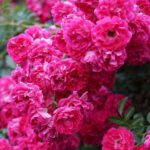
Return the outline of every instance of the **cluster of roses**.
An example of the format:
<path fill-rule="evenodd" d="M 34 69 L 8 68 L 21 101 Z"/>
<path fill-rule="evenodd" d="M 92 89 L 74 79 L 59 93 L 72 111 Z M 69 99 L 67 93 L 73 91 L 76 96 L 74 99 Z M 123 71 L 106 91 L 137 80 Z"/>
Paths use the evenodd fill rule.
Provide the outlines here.
<path fill-rule="evenodd" d="M 49 19 L 51 13 L 56 26 L 52 26 L 47 30 L 38 26 L 34 26 L 26 29 L 24 33 L 10 39 L 7 46 L 8 52 L 11 57 L 18 66 L 9 77 L 4 77 L 0 79 L 0 128 L 3 129 L 7 128 L 8 140 L 4 139 L 0 139 L 0 150 L 22 150 L 26 149 L 31 150 L 75 150 L 79 148 L 81 142 L 85 144 L 102 145 L 102 150 L 150 150 L 150 135 L 147 135 L 145 142 L 142 146 L 136 146 L 135 140 L 131 131 L 123 127 L 115 128 L 116 125 L 108 121 L 109 116 L 118 116 L 117 110 L 120 100 L 125 97 L 120 94 L 115 94 L 111 92 L 113 86 L 115 81 L 115 75 L 118 69 L 125 63 L 133 65 L 142 65 L 150 60 L 150 15 L 150 3 L 145 0 L 141 0 L 137 1 L 133 0 L 74 0 L 67 1 L 53 0 L 36 1 L 38 0 L 28 0 L 28 7 L 40 17 L 41 21 Z M 129 102 L 126 107 L 131 106 Z"/>

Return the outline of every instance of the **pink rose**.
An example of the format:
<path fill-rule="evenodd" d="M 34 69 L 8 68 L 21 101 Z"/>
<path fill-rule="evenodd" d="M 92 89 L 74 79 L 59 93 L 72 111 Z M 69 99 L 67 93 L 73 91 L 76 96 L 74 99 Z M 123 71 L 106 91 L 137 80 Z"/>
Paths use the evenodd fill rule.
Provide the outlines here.
<path fill-rule="evenodd" d="M 10 39 L 7 46 L 8 53 L 10 56 L 15 62 L 16 63 L 21 65 L 26 63 L 27 59 L 28 52 L 30 45 L 31 47 L 32 38 L 29 36 L 25 34 L 21 34 L 17 36 Z"/>
<path fill-rule="evenodd" d="M 45 29 L 39 26 L 35 25 L 31 27 L 29 27 L 29 28 L 25 30 L 25 34 L 30 35 L 34 40 L 37 39 L 46 38 L 46 39 L 50 37 L 50 33 Z"/>
<path fill-rule="evenodd" d="M 53 6 L 57 1 L 55 0 L 45 0 L 41 1 L 37 0 L 26 0 L 28 9 L 32 12 L 36 14 L 35 15 L 39 18 L 41 23 L 44 23 L 50 20 L 51 16 L 51 13 L 50 12 Z"/>
<path fill-rule="evenodd" d="M 11 77 L 7 76 L 4 76 L 6 77 L 0 78 L 0 111 L 2 106 L 3 108 L 3 105 L 10 103 L 12 101 L 10 95 L 11 91 L 14 87 L 15 83 Z"/>
<path fill-rule="evenodd" d="M 0 78 L 0 119 L 1 117 L 0 122 L 0 129 L 2 128 L 6 128 L 8 123 L 11 119 L 15 117 L 12 111 L 13 107 L 12 102 L 11 92 L 14 87 L 15 83 L 11 77 L 7 76 Z"/>
<path fill-rule="evenodd" d="M 1 117 L 0 122 L 0 129 L 7 128 L 7 126 L 9 122 L 10 121 L 14 118 L 17 117 L 18 113 L 16 116 L 16 113 L 13 111 L 17 111 L 14 109 L 16 109 L 12 103 L 9 103 L 5 105 L 1 108 L 0 109 L 0 119 Z M 13 100 L 11 98 L 10 96 L 10 100 Z"/>
<path fill-rule="evenodd" d="M 83 118 L 83 116 L 79 108 L 73 107 L 64 106 L 64 107 L 57 108 L 54 113 L 53 119 L 54 123 L 54 125 L 57 131 L 62 134 L 72 134 L 77 133 L 80 129 L 82 124 Z"/>
<path fill-rule="evenodd" d="M 47 92 L 47 91 L 50 87 L 50 79 L 49 77 L 51 72 L 50 68 L 51 68 L 49 63 L 47 62 L 43 63 L 45 64 L 40 63 L 36 63 L 29 69 L 30 71 L 29 70 L 29 75 L 30 81 L 36 85 L 38 85 L 40 89 L 41 89 L 43 93 Z"/>
<path fill-rule="evenodd" d="M 107 17 L 101 20 L 93 27 L 92 32 L 92 38 L 95 45 L 96 46 L 100 49 L 109 50 L 115 50 L 124 48 L 126 45 L 130 40 L 132 35 L 128 28 L 128 24 L 124 21 L 122 20 L 118 17 L 115 17 L 111 18 Z"/>
<path fill-rule="evenodd" d="M 17 83 L 22 82 L 29 82 L 29 77 L 27 72 L 28 68 L 28 66 L 27 66 L 23 68 L 18 66 L 19 67 L 14 68 L 16 69 L 12 71 L 11 74 L 12 79 Z"/>
<path fill-rule="evenodd" d="M 82 109 L 84 111 L 89 111 L 93 109 L 93 105 L 92 104 L 88 102 L 88 96 L 86 91 L 80 98 L 79 95 L 75 92 L 67 98 L 61 99 L 58 104 L 59 104 L 59 107 L 67 106 L 72 107 L 78 107 Z"/>
<path fill-rule="evenodd" d="M 124 49 L 122 50 L 123 49 L 115 51 L 109 50 L 101 50 L 99 56 L 99 61 L 98 63 L 101 68 L 106 71 L 110 71 L 111 72 L 116 71 L 122 66 L 123 66 L 127 57 L 126 52 Z"/>
<path fill-rule="evenodd" d="M 141 146 L 135 146 L 133 150 L 149 150 L 147 149 L 146 149 L 144 145 L 139 145 Z"/>
<path fill-rule="evenodd" d="M 96 16 L 100 19 L 107 17 L 112 17 L 116 16 L 121 18 L 124 19 L 128 20 L 133 18 L 135 11 L 134 7 L 135 3 L 135 1 L 133 0 L 112 0 L 114 1 L 108 0 L 100 0 L 98 5 L 94 12 L 95 12 Z"/>
<path fill-rule="evenodd" d="M 68 49 L 68 54 L 78 59 L 80 59 L 92 46 L 91 34 L 91 30 L 93 25 L 92 22 L 89 21 L 81 18 L 75 16 L 71 18 L 66 18 L 62 24 L 63 36 L 66 42 Z M 81 25 L 82 23 L 82 27 Z"/>
<path fill-rule="evenodd" d="M 52 89 L 55 91 L 62 91 L 67 90 L 71 91 L 74 90 L 76 91 L 81 90 L 86 87 L 89 76 L 89 68 L 85 65 L 72 59 L 67 58 L 67 59 L 62 60 L 58 61 L 53 64 L 53 70 L 50 76 L 50 80 Z"/>
<path fill-rule="evenodd" d="M 150 4 L 149 0 L 136 0 L 136 5 L 137 3 L 138 7 L 137 11 L 139 11 L 146 14 L 150 16 Z"/>
<path fill-rule="evenodd" d="M 109 129 L 108 131 L 103 138 L 102 145 L 102 150 L 132 150 L 134 147 L 134 142 L 135 144 L 134 137 L 131 131 L 123 127 L 119 127 L 118 129 L 114 128 Z"/>
<path fill-rule="evenodd" d="M 69 1 L 73 2 L 76 6 L 83 14 L 82 16 L 83 16 L 87 17 L 85 18 L 93 22 L 96 22 L 97 18 L 94 13 L 94 9 L 97 7 L 99 0 L 71 0 Z"/>
<path fill-rule="evenodd" d="M 23 140 L 28 139 L 29 142 L 29 138 L 31 140 L 35 137 L 35 133 L 34 132 L 29 125 L 27 121 L 28 121 L 27 119 L 29 118 L 25 117 L 18 117 L 20 118 L 15 118 L 10 121 L 7 127 L 8 131 L 8 136 L 12 144 L 17 145 L 19 145 L 19 143 L 21 144 L 20 142 Z"/>
<path fill-rule="evenodd" d="M 145 138 L 144 145 L 147 150 L 150 149 L 150 131 L 149 131 Z"/>
<path fill-rule="evenodd" d="M 28 59 L 32 62 L 30 63 L 37 62 L 44 63 L 45 61 L 49 62 L 53 61 L 51 60 L 56 57 L 56 58 L 59 57 L 57 58 L 62 58 L 62 53 L 54 48 L 52 45 L 52 41 L 48 39 L 38 39 L 34 41 L 30 47 L 30 52 L 28 54 Z"/>
<path fill-rule="evenodd" d="M 140 65 L 144 64 L 150 60 L 150 43 L 149 45 L 150 37 L 150 20 L 149 22 L 150 17 L 146 15 L 142 14 L 137 14 L 135 18 L 130 23 L 129 21 L 129 26 L 131 30 L 133 35 L 130 42 L 128 44 L 126 49 L 127 55 L 127 62 L 132 65 Z"/>
<path fill-rule="evenodd" d="M 3 2 L 3 0 L 0 0 L 0 4 L 4 3 Z"/>
<path fill-rule="evenodd" d="M 38 133 L 46 129 L 50 123 L 51 119 L 52 118 L 50 114 L 47 113 L 44 109 L 45 108 L 40 108 L 36 110 L 34 110 L 32 111 L 30 115 L 31 115 L 30 118 L 30 123 L 33 129 L 36 133 Z"/>
<path fill-rule="evenodd" d="M 21 113 L 22 115 L 22 113 L 26 113 L 30 110 L 41 107 L 44 103 L 43 99 L 43 95 L 41 91 L 38 86 L 35 85 L 31 83 L 19 83 L 15 85 L 11 92 L 12 99 L 15 107 L 16 107 L 17 110 L 14 109 L 14 111 L 17 111 Z"/>
<path fill-rule="evenodd" d="M 60 148 L 61 146 L 61 150 L 77 150 L 79 148 L 80 144 L 80 140 L 77 136 L 73 135 L 69 136 L 61 140 L 57 143 L 59 146 Z"/>
<path fill-rule="evenodd" d="M 59 30 L 55 35 L 53 38 L 53 43 L 54 47 L 55 47 L 61 51 L 62 52 L 67 53 L 67 49 L 66 42 L 64 39 L 62 30 Z"/>
<path fill-rule="evenodd" d="M 51 12 L 55 23 L 57 24 L 61 24 L 62 20 L 68 15 L 72 13 L 78 12 L 77 11 L 74 5 L 71 3 L 67 1 L 61 2 L 63 1 L 58 1 L 53 7 Z"/>
<path fill-rule="evenodd" d="M 0 150 L 13 150 L 13 147 L 10 145 L 8 140 L 6 139 L 0 139 Z"/>

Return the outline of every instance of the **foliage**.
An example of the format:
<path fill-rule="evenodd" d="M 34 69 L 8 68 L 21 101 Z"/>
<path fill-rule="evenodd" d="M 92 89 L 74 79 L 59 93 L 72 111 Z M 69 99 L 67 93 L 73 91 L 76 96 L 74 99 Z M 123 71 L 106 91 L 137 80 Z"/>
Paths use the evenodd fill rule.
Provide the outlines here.
<path fill-rule="evenodd" d="M 141 66 L 135 67 L 127 65 L 126 65 L 120 69 L 116 75 L 116 83 L 113 90 L 114 92 L 118 93 L 118 92 L 123 94 L 129 97 L 133 100 L 133 106 L 134 104 L 137 112 L 141 112 L 145 114 L 150 111 L 150 108 L 146 106 L 150 105 L 149 98 L 150 100 L 150 95 L 149 91 L 150 87 L 150 63 L 148 63 L 146 64 Z"/>
<path fill-rule="evenodd" d="M 126 101 L 127 103 L 127 98 L 126 98 L 122 100 L 121 101 L 118 108 L 119 117 L 113 116 L 109 118 L 110 121 L 117 124 L 121 126 L 123 126 L 131 130 L 134 134 L 136 141 L 137 144 L 139 145 L 143 143 L 144 141 L 143 142 L 145 135 L 146 135 L 148 130 L 149 130 L 150 124 L 150 114 L 148 113 L 146 119 L 145 118 L 142 113 L 135 113 L 135 109 L 134 107 L 130 107 L 123 113 L 125 107 Z"/>
<path fill-rule="evenodd" d="M 21 5 L 14 5 L 10 3 L 10 0 L 5 0 L 3 4 L 1 5 L 0 6 L 0 76 L 3 76 L 9 74 L 10 72 L 15 66 L 14 62 L 7 56 L 7 52 L 6 47 L 8 40 L 12 37 L 22 32 L 27 28 L 32 25 L 36 23 L 38 23 L 38 21 L 34 16 L 34 15 L 27 10 L 26 6 L 23 0 Z"/>

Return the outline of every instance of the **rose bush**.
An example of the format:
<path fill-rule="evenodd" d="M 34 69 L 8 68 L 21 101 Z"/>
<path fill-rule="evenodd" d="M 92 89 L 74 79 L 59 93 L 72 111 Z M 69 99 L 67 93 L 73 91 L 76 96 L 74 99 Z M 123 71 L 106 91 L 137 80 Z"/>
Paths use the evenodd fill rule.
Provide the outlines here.
<path fill-rule="evenodd" d="M 150 122 L 150 114 L 147 115 L 147 122 L 141 114 L 135 114 L 135 110 L 134 105 L 130 96 L 117 93 L 113 91 L 118 70 L 125 65 L 139 66 L 145 64 L 150 61 L 150 49 L 149 45 L 150 37 L 150 16 L 147 9 L 141 7 L 147 2 L 150 6 L 150 2 L 145 1 L 141 2 L 137 0 L 116 0 L 112 1 L 108 0 L 71 0 L 67 1 L 55 0 L 45 0 L 41 1 L 33 0 L 27 0 L 27 5 L 30 11 L 34 12 L 35 16 L 40 18 L 40 23 L 45 23 L 52 17 L 55 24 L 47 28 L 43 28 L 38 24 L 28 28 L 22 33 L 13 37 L 8 41 L 7 48 L 8 54 L 18 66 L 12 72 L 10 76 L 4 77 L 0 79 L 0 130 L 7 129 L 7 134 L 5 138 L 0 138 L 0 150 L 70 150 L 85 149 L 86 145 L 92 145 L 103 150 L 150 150 L 150 132 L 148 126 Z"/>

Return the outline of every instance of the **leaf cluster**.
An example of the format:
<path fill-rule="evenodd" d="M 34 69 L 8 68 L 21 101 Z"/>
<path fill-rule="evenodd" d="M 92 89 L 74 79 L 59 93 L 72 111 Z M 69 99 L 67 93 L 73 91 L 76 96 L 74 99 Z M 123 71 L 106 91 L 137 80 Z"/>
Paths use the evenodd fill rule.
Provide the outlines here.
<path fill-rule="evenodd" d="M 109 118 L 109 122 L 110 121 L 120 126 L 126 127 L 127 128 L 133 132 L 134 134 L 134 135 L 137 145 L 139 145 L 143 143 L 148 130 L 150 129 L 150 113 L 148 113 L 146 117 L 144 116 L 140 113 L 135 113 L 135 108 L 131 106 L 126 110 L 125 109 L 125 105 L 127 102 L 128 98 L 125 98 L 121 100 L 118 108 L 118 116 L 113 116 Z"/>
<path fill-rule="evenodd" d="M 34 15 L 30 13 L 27 9 L 25 4 L 24 3 L 19 5 L 14 5 L 10 3 L 10 0 L 5 0 L 3 4 L 1 5 L 0 6 L 0 47 L 1 57 L 7 53 L 5 52 L 4 51 L 2 55 L 2 51 L 6 49 L 6 45 L 8 40 L 9 39 L 14 36 L 22 32 L 28 27 L 32 25 L 37 22 L 37 19 L 35 19 Z"/>

